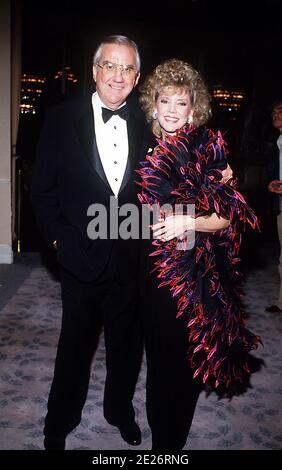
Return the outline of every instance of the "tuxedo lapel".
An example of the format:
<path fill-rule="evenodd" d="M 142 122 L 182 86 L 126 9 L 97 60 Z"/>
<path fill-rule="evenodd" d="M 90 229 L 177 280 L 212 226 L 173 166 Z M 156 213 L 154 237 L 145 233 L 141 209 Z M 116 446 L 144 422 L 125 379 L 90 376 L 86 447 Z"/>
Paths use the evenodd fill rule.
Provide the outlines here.
<path fill-rule="evenodd" d="M 131 112 L 129 118 L 127 122 L 128 136 L 128 141 L 129 151 L 127 163 L 126 168 L 120 189 L 119 193 L 123 190 L 131 178 L 138 163 L 140 154 L 140 150 L 142 145 L 142 138 L 143 134 L 144 124 L 135 118 L 134 114 Z"/>
<path fill-rule="evenodd" d="M 112 191 L 108 182 L 101 160 L 98 150 L 96 139 L 96 137 L 94 136 L 92 145 L 93 147 L 93 166 L 95 170 L 99 176 L 108 187 L 110 190 L 111 191 Z"/>
<path fill-rule="evenodd" d="M 83 148 L 85 154 L 92 168 L 106 186 L 107 190 L 111 192 L 111 189 L 108 183 L 102 164 L 99 154 L 97 146 L 94 128 L 94 121 L 93 110 L 92 105 L 89 105 L 86 110 L 82 115 L 76 122 L 76 130 L 81 144 Z"/>
<path fill-rule="evenodd" d="M 93 150 L 94 128 L 94 122 L 92 106 L 89 105 L 84 112 L 75 123 L 76 130 L 81 144 L 83 148 L 85 154 L 92 167 L 93 165 Z"/>

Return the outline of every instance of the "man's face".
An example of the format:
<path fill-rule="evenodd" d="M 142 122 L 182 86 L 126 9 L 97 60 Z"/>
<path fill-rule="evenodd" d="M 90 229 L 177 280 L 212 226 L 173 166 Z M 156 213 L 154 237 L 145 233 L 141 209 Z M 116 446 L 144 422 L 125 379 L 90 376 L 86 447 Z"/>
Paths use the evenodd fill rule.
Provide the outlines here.
<path fill-rule="evenodd" d="M 137 85 L 140 74 L 137 73 L 136 60 L 136 55 L 134 49 L 128 46 L 115 44 L 106 44 L 103 48 L 101 58 L 98 64 L 104 68 L 101 68 L 94 64 L 93 67 L 93 77 L 96 84 L 96 89 L 102 102 L 111 109 L 115 110 L 125 101 L 132 90 Z M 117 68 L 114 66 L 128 66 L 132 71 L 128 73 L 122 71 L 122 67 Z M 112 70 L 108 70 L 112 67 L 108 64 L 113 64 Z"/>
<path fill-rule="evenodd" d="M 279 130 L 280 134 L 282 134 L 282 103 L 273 108 L 272 114 L 272 118 L 273 126 L 277 129 Z"/>

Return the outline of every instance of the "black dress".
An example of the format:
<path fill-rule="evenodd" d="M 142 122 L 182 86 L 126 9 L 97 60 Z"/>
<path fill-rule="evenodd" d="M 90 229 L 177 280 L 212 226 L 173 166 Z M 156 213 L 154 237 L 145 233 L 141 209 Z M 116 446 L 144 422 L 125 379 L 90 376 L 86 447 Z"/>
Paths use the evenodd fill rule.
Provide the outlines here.
<path fill-rule="evenodd" d="M 143 204 L 183 204 L 184 209 L 188 204 L 194 204 L 196 217 L 215 213 L 231 221 L 229 228 L 214 233 L 196 232 L 193 246 L 189 249 L 178 250 L 180 240 L 174 239 L 166 243 L 158 240 L 143 242 L 146 246 L 143 269 L 143 298 L 148 376 L 147 381 L 147 405 L 148 419 L 152 430 L 153 444 L 156 448 L 179 449 L 184 446 L 191 424 L 199 392 L 204 385 L 230 396 L 237 389 L 244 386 L 250 377 L 249 351 L 257 347 L 260 338 L 246 329 L 242 300 L 241 275 L 238 268 L 238 255 L 242 233 L 247 223 L 254 227 L 258 224 L 256 217 L 245 201 L 242 195 L 231 186 L 219 183 L 222 176 L 220 171 L 226 167 L 225 144 L 221 136 L 204 127 L 196 129 L 189 126 L 164 142 L 159 140 L 152 156 L 148 156 L 137 172 L 141 179 L 137 183 L 143 188 L 138 197 Z"/>

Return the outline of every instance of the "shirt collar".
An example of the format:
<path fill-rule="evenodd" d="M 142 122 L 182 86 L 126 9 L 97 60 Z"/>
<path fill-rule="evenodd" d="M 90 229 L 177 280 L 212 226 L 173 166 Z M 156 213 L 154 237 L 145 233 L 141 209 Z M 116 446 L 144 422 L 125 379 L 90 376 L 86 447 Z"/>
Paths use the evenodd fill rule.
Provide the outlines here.
<path fill-rule="evenodd" d="M 92 103 L 94 107 L 94 108 L 98 109 L 99 108 L 101 112 L 101 108 L 103 107 L 109 109 L 111 109 L 103 103 L 99 96 L 97 91 L 93 93 L 92 98 Z M 116 109 L 119 109 L 127 104 L 126 103 L 125 101 L 123 104 Z"/>

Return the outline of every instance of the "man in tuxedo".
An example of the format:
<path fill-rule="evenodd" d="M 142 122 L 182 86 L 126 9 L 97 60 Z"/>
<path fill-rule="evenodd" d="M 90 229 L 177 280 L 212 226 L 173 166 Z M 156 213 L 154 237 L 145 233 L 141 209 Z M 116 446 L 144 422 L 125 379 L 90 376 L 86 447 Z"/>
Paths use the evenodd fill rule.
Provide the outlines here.
<path fill-rule="evenodd" d="M 83 408 L 87 396 L 92 359 L 102 324 L 104 328 L 107 370 L 104 395 L 104 416 L 109 423 L 118 428 L 123 439 L 131 445 L 141 444 L 141 432 L 136 422 L 132 400 L 141 363 L 142 349 L 141 329 L 137 312 L 138 298 L 137 279 L 140 250 L 140 241 L 136 239 L 124 239 L 117 235 L 92 239 L 87 232 L 89 221 L 88 208 L 94 203 L 102 205 L 106 210 L 108 231 L 110 226 L 110 205 L 114 199 L 117 207 L 127 203 L 137 204 L 137 188 L 134 182 L 134 170 L 145 156 L 151 137 L 141 110 L 133 105 L 128 97 L 138 82 L 140 74 L 140 58 L 137 46 L 132 40 L 123 36 L 109 36 L 101 43 L 94 54 L 93 69 L 93 78 L 96 83 L 96 92 L 89 98 L 55 106 L 47 112 L 39 141 L 36 160 L 33 171 L 32 202 L 39 226 L 48 244 L 56 249 L 60 270 L 62 305 L 62 323 L 44 430 L 44 445 L 46 450 L 64 449 L 66 437 L 80 422 Z"/>
<path fill-rule="evenodd" d="M 274 140 L 274 144 L 272 147 L 270 167 L 270 178 L 271 180 L 268 186 L 269 191 L 273 194 L 273 208 L 277 216 L 277 225 L 280 248 L 280 255 L 278 267 L 280 279 L 280 284 L 278 296 L 276 303 L 266 308 L 266 311 L 272 313 L 282 313 L 282 214 L 281 210 L 282 198 L 281 200 L 282 192 L 282 99 L 280 99 L 275 101 L 272 107 L 272 123 L 274 127 L 278 132 Z"/>

